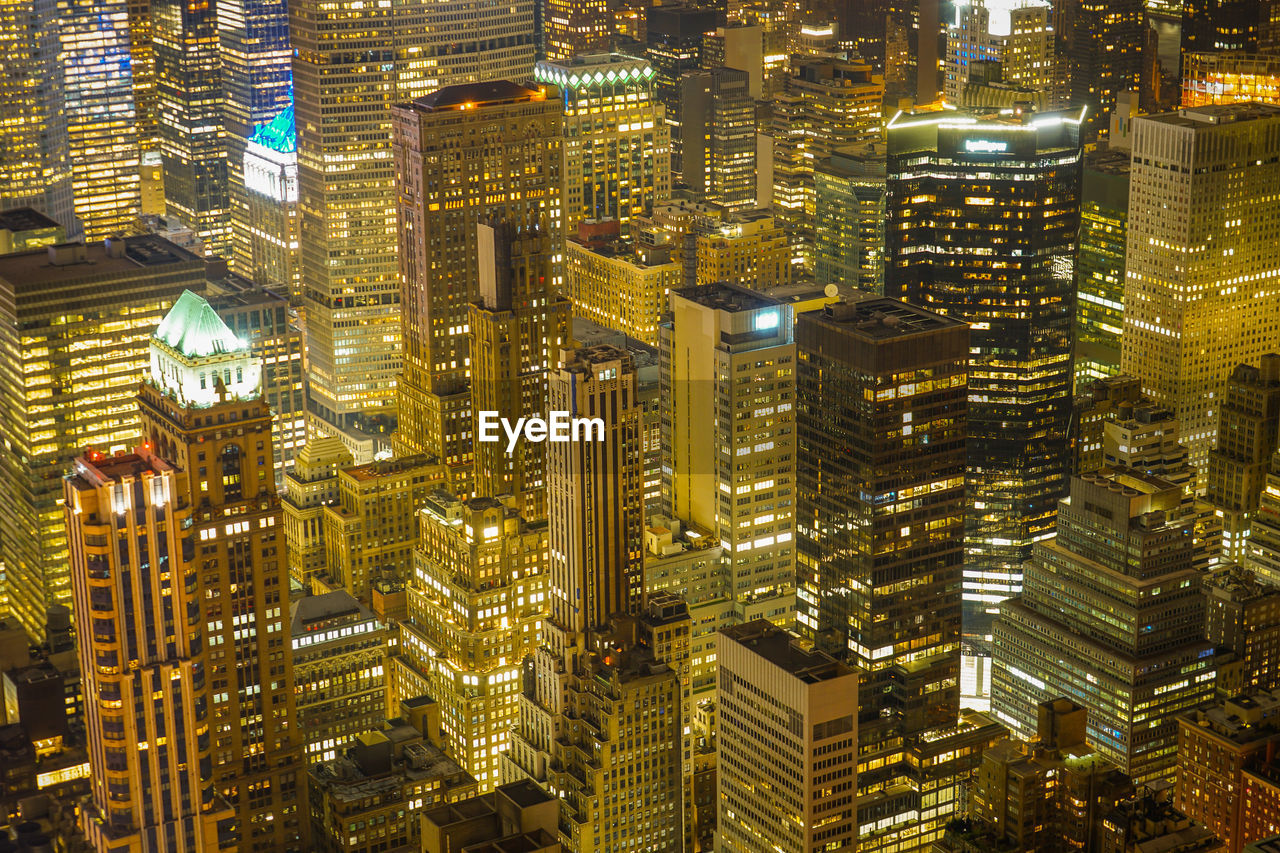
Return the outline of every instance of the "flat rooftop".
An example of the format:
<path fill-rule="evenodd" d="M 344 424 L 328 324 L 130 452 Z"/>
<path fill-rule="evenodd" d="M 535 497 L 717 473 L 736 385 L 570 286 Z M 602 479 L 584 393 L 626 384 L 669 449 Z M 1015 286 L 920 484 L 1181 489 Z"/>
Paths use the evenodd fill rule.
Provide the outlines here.
<path fill-rule="evenodd" d="M 780 304 L 778 300 L 757 291 L 726 282 L 719 282 L 706 285 L 681 288 L 674 290 L 676 294 L 685 299 L 710 308 L 732 312 L 755 310 Z"/>
<path fill-rule="evenodd" d="M 1280 106 L 1265 104 L 1258 102 L 1219 104 L 1185 108 L 1170 112 L 1140 117 L 1144 120 L 1183 127 L 1196 127 L 1213 126 L 1275 117 L 1280 115 Z"/>
<path fill-rule="evenodd" d="M 816 683 L 852 674 L 852 669 L 824 652 L 806 649 L 797 644 L 799 638 L 763 619 L 757 619 L 752 622 L 723 629 L 722 634 L 749 649 L 772 664 L 807 683 Z"/>
<path fill-rule="evenodd" d="M 412 106 L 427 111 L 472 109 L 480 106 L 545 100 L 544 92 L 507 80 L 494 80 L 486 82 L 461 84 L 445 87 L 413 101 Z"/>
<path fill-rule="evenodd" d="M 77 278 L 122 276 L 172 265 L 189 263 L 203 265 L 203 259 L 157 235 L 148 234 L 117 238 L 124 240 L 124 250 L 118 258 L 110 256 L 105 242 L 85 244 L 63 244 L 0 256 L 0 277 L 27 290 L 51 283 Z M 55 254 L 67 259 L 67 263 L 54 263 Z M 83 260 L 72 260 L 82 250 Z"/>
<path fill-rule="evenodd" d="M 59 228 L 59 223 L 30 207 L 21 207 L 0 211 L 0 228 L 15 233 Z"/>
<path fill-rule="evenodd" d="M 815 323 L 876 340 L 890 339 L 947 329 L 967 326 L 963 321 L 945 316 L 896 299 L 856 291 L 853 297 L 826 305 L 819 311 L 806 312 L 796 319 Z"/>

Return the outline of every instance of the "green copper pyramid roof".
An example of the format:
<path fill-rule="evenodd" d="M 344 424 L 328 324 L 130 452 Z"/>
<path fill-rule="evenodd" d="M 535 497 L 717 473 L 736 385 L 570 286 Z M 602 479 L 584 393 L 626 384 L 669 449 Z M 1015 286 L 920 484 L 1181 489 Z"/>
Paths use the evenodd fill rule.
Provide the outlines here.
<path fill-rule="evenodd" d="M 157 328 L 154 337 L 161 341 L 188 358 L 203 358 L 217 354 L 247 351 L 247 346 L 229 328 L 204 298 L 188 290 L 183 292 Z"/>

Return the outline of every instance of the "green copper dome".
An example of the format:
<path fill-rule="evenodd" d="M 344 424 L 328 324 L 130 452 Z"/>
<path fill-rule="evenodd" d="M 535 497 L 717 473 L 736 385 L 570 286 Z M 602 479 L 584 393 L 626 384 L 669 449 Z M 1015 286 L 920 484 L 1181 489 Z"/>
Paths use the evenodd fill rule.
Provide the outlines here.
<path fill-rule="evenodd" d="M 154 337 L 186 357 L 194 359 L 203 358 L 218 354 L 244 352 L 248 350 L 247 345 L 236 336 L 203 297 L 188 290 L 183 292 L 157 328 Z"/>

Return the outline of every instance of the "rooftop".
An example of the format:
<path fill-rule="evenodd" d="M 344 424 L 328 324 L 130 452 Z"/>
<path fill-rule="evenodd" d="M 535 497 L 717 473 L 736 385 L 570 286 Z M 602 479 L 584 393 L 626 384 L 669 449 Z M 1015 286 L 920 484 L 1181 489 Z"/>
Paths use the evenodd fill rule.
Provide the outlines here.
<path fill-rule="evenodd" d="M 796 320 L 824 325 L 863 337 L 878 340 L 906 337 L 922 333 L 965 326 L 964 322 L 888 297 L 876 296 L 867 292 L 854 290 L 848 298 L 824 306 L 820 311 L 805 312 Z"/>
<path fill-rule="evenodd" d="M 38 291 L 49 285 L 71 280 L 88 278 L 105 279 L 129 276 L 175 264 L 190 264 L 203 270 L 203 259 L 157 235 L 148 234 L 113 238 L 107 241 L 88 244 L 62 244 L 0 256 L 0 280 L 5 280 L 24 292 Z"/>
<path fill-rule="evenodd" d="M 119 453 L 113 456 L 107 456 L 92 450 L 86 450 L 84 455 L 73 460 L 71 478 L 83 478 L 90 486 L 95 487 L 127 478 L 136 478 L 145 473 L 162 473 L 174 470 L 171 465 L 161 458 L 141 448 L 136 453 Z"/>
<path fill-rule="evenodd" d="M 337 590 L 324 594 L 306 596 L 291 603 L 291 628 L 293 635 L 300 635 L 314 629 L 314 623 L 323 622 L 339 616 L 348 616 L 370 620 L 376 617 L 345 590 Z"/>
<path fill-rule="evenodd" d="M 257 124 L 248 141 L 258 144 L 273 151 L 286 154 L 296 152 L 297 148 L 294 105 L 291 98 L 289 105 L 268 122 Z"/>
<path fill-rule="evenodd" d="M 722 629 L 722 634 L 752 651 L 769 662 L 801 680 L 811 684 L 829 680 L 854 673 L 848 666 L 823 652 L 815 650 L 807 650 L 800 646 L 795 635 L 761 618 L 751 622 Z"/>
<path fill-rule="evenodd" d="M 1190 128 L 1222 125 L 1231 123 L 1280 117 L 1280 106 L 1253 102 L 1207 105 L 1181 109 L 1170 112 L 1140 117 L 1140 120 Z"/>
<path fill-rule="evenodd" d="M 703 306 L 732 313 L 755 310 L 780 304 L 778 300 L 757 291 L 726 282 L 717 282 L 712 284 L 674 289 L 674 293 L 687 300 Z"/>
<path fill-rule="evenodd" d="M 473 109 L 479 106 L 512 103 L 540 101 L 545 99 L 545 94 L 540 90 L 506 80 L 494 80 L 489 82 L 460 84 L 445 87 L 413 101 L 413 106 L 428 111 Z"/>
<path fill-rule="evenodd" d="M 60 228 L 59 224 L 43 214 L 30 207 L 22 207 L 0 211 L 0 228 L 15 233 Z"/>
<path fill-rule="evenodd" d="M 1178 718 L 1181 725 L 1197 726 L 1241 746 L 1280 736 L 1280 690 L 1273 691 L 1260 690 L 1226 699 L 1213 700 L 1185 713 Z"/>

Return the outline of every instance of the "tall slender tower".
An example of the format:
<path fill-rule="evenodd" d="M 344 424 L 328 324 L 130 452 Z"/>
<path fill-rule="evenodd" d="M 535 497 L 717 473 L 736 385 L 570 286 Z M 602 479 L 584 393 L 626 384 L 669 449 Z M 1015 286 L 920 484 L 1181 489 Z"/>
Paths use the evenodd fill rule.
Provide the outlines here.
<path fill-rule="evenodd" d="M 671 296 L 672 320 L 660 328 L 666 420 L 663 426 L 664 455 L 671 472 L 664 474 L 665 499 L 671 515 L 714 532 L 725 549 L 736 621 L 747 622 L 762 617 L 782 626 L 792 622 L 796 596 L 794 489 L 795 429 L 795 350 L 792 308 L 767 295 L 733 285 L 720 283 L 678 290 Z"/>
<path fill-rule="evenodd" d="M 1273 348 L 1280 331 L 1280 243 L 1271 237 L 1272 223 L 1280 223 L 1280 197 L 1270 189 L 1280 178 L 1280 164 L 1270 154 L 1280 147 L 1280 107 L 1257 104 L 1208 105 L 1134 120 L 1121 362 L 1122 372 L 1142 378 L 1144 393 L 1175 411 L 1194 469 L 1206 472 L 1219 414 L 1223 384 L 1237 364 L 1253 364 Z M 1183 259 L 1178 265 L 1167 262 L 1172 255 Z"/>
<path fill-rule="evenodd" d="M 469 307 L 480 295 L 481 268 L 477 240 L 482 216 L 545 229 L 552 256 L 537 275 L 545 280 L 527 280 L 523 286 L 556 290 L 561 277 L 560 191 L 562 105 L 539 89 L 500 80 L 486 83 L 450 86 L 394 108 L 394 162 L 399 220 L 401 283 L 400 301 L 403 371 L 398 380 L 399 424 L 396 442 L 400 452 L 431 454 L 450 467 L 454 491 L 464 491 L 471 472 L 471 428 Z"/>
<path fill-rule="evenodd" d="M 67 224 L 69 236 L 81 234 L 90 241 L 130 230 L 139 213 L 141 198 L 140 153 L 130 57 L 129 11 L 126 0 L 58 0 L 59 58 L 51 91 L 62 90 L 58 106 L 63 112 L 71 175 L 75 222 Z"/>
<path fill-rule="evenodd" d="M 290 2 L 290 39 L 294 48 L 293 73 L 297 134 L 301 258 L 310 373 L 311 429 L 343 438 L 361 463 L 370 461 L 374 451 L 388 446 L 395 416 L 397 379 L 401 370 L 400 271 L 397 260 L 397 235 L 410 225 L 396 220 L 405 207 L 397 202 L 396 169 L 392 151 L 392 105 L 416 99 L 442 87 L 506 79 L 525 80 L 532 73 L 534 0 L 497 4 L 479 0 L 442 3 L 435 0 L 410 0 L 351 8 L 317 0 Z M 475 297 L 474 287 L 459 293 L 452 326 L 464 325 L 465 305 Z M 414 343 L 406 341 L 406 357 L 414 357 Z M 417 309 L 404 305 L 406 318 Z M 467 159 L 468 168 L 483 161 Z"/>
<path fill-rule="evenodd" d="M 226 256 L 230 247 L 227 178 L 227 157 L 223 119 L 223 87 L 218 25 L 223 9 L 211 3 L 193 3 L 186 0 L 151 0 L 150 15 L 154 42 L 159 146 L 163 168 L 166 211 L 195 231 L 208 254 Z"/>
<path fill-rule="evenodd" d="M 1074 268 L 1080 216 L 1081 124 L 1084 112 L 995 115 L 942 109 L 898 116 L 888 125 L 888 164 L 885 293 L 971 324 L 970 340 L 965 590 L 965 635 L 979 641 L 986 636 L 998 602 L 1020 591 L 1022 566 L 1035 542 L 1053 535 L 1056 506 L 1066 487 L 1072 378 L 1071 345 L 1075 290 Z"/>
<path fill-rule="evenodd" d="M 545 226 L 519 228 L 509 223 L 478 226 L 480 281 L 480 299 L 470 305 L 467 324 L 471 331 L 473 434 L 479 434 L 482 416 L 514 421 L 528 415 L 538 416 L 547 409 L 547 374 L 556 355 L 570 340 L 570 303 L 550 287 L 553 247 L 558 242 Z M 527 519 L 545 519 L 544 454 L 537 452 L 511 453 L 502 440 L 475 443 L 473 483 L 475 494 L 488 496 L 513 495 L 520 513 Z"/>
<path fill-rule="evenodd" d="M 150 372 L 139 393 L 143 435 L 148 445 L 187 475 L 176 496 L 193 508 L 191 533 L 198 583 L 204 591 L 203 618 L 208 643 L 209 715 L 213 778 L 218 790 L 234 807 L 240 824 L 240 851 L 288 851 L 301 849 L 299 805 L 302 743 L 296 720 L 284 528 L 275 485 L 270 408 L 261 395 L 261 363 L 201 296 L 185 291 L 161 323 L 151 341 Z"/>
<path fill-rule="evenodd" d="M 132 849 L 172 853 L 238 849 L 234 812 L 215 793 L 211 770 L 213 716 L 209 706 L 210 678 L 195 530 L 190 525 L 193 509 L 187 495 L 186 476 L 143 447 L 137 453 L 104 457 L 94 454 L 76 459 L 63 487 L 76 609 L 86 625 L 78 634 L 92 789 L 92 801 L 81 811 L 81 827 L 95 853 Z"/>

